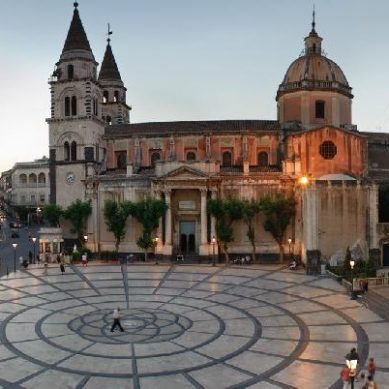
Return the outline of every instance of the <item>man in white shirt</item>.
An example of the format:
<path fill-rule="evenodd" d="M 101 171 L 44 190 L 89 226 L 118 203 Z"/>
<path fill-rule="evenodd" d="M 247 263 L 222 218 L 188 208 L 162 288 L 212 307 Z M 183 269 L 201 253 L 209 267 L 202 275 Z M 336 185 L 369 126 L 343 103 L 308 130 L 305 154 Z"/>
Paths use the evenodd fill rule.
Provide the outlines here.
<path fill-rule="evenodd" d="M 120 309 L 118 306 L 113 312 L 113 323 L 110 331 L 113 332 L 116 327 L 117 325 L 122 333 L 124 330 L 121 325 L 120 320 Z"/>

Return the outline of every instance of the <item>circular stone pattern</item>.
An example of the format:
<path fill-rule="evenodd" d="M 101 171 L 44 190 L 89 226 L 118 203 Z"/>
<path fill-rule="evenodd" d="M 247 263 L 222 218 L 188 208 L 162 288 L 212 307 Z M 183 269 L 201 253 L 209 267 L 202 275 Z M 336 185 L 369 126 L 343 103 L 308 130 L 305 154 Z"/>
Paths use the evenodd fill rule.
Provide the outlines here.
<path fill-rule="evenodd" d="M 302 386 L 306 375 L 325 364 L 329 374 L 321 375 L 320 388 L 330 387 L 338 378 L 344 355 L 359 341 L 366 343 L 368 338 L 356 321 L 335 306 L 350 308 L 350 300 L 342 294 L 341 287 L 332 281 L 283 270 L 276 267 L 227 268 L 200 266 L 132 266 L 127 269 L 128 280 L 123 280 L 120 268 L 113 266 L 91 266 L 87 268 L 69 267 L 64 276 L 58 275 L 58 268 L 32 269 L 18 274 L 18 278 L 1 279 L 0 313 L 2 320 L 0 330 L 0 369 L 2 386 L 51 388 L 54 381 L 58 387 L 80 388 L 113 387 L 117 388 L 168 387 L 240 388 L 261 385 L 278 388 Z M 110 332 L 113 310 L 120 306 L 123 331 Z M 303 371 L 300 382 L 298 374 Z M 297 369 L 303 364 L 305 369 Z"/>
<path fill-rule="evenodd" d="M 112 310 L 104 310 L 88 313 L 69 322 L 69 328 L 83 337 L 94 342 L 98 342 L 102 341 L 107 343 L 118 344 L 118 342 L 135 344 L 138 343 L 152 343 L 172 340 L 180 335 L 191 327 L 192 322 L 183 316 L 159 309 L 153 310 L 145 308 L 141 309 L 136 309 L 122 312 L 121 324 L 125 330 L 122 332 L 115 332 L 114 336 L 110 331 L 112 320 Z"/>

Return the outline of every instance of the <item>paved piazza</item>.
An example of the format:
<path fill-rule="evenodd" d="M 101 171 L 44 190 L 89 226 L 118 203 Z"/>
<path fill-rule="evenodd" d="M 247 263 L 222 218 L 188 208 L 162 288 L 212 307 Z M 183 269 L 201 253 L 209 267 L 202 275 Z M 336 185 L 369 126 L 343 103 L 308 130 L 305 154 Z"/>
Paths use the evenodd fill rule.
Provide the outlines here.
<path fill-rule="evenodd" d="M 168 389 L 191 388 L 260 388 L 264 389 L 287 388 L 339 388 L 339 374 L 345 355 L 353 346 L 357 346 L 363 363 L 369 355 L 374 356 L 378 365 L 377 380 L 379 388 L 389 388 L 389 324 L 356 301 L 351 301 L 341 285 L 326 277 L 315 277 L 280 269 L 279 265 L 234 267 L 148 265 L 102 266 L 68 267 L 62 277 L 58 268 L 32 268 L 0 280 L 0 388 L 62 388 L 164 388 Z M 112 309 L 121 307 L 124 332 L 111 333 Z"/>

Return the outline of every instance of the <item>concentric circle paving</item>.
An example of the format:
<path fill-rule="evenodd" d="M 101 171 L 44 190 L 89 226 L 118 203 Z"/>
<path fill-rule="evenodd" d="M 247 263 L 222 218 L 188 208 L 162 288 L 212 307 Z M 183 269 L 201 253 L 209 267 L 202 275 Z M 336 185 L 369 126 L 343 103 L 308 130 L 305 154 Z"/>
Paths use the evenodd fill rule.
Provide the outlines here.
<path fill-rule="evenodd" d="M 369 339 L 369 333 L 380 329 L 380 353 L 384 342 L 389 356 L 389 328 L 387 323 L 357 303 L 349 300 L 342 287 L 330 279 L 314 277 L 283 270 L 277 266 L 222 268 L 194 266 L 132 266 L 127 268 L 94 266 L 87 268 L 69 268 L 64 276 L 59 275 L 57 267 L 46 270 L 37 268 L 0 282 L 1 343 L 0 348 L 0 386 L 14 385 L 19 388 L 97 388 L 101 387 L 130 388 L 283 388 L 302 387 L 309 382 L 311 388 L 336 387 L 344 356 L 350 348 L 357 345 L 363 361 L 368 356 L 369 346 L 374 349 L 374 340 Z M 123 331 L 110 332 L 113 310 L 116 306 L 121 308 Z M 382 374 L 386 374 L 387 367 L 382 366 Z"/>

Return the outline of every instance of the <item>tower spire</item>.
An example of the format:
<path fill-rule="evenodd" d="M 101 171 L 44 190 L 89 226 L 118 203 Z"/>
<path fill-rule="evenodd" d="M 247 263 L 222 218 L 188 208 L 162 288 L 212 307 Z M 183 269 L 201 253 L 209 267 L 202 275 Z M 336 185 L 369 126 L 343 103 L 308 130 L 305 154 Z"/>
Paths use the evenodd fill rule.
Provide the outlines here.
<path fill-rule="evenodd" d="M 316 33 L 315 28 L 315 5 L 313 5 L 312 21 L 312 32 Z"/>
<path fill-rule="evenodd" d="M 94 60 L 92 51 L 86 34 L 82 23 L 80 17 L 78 8 L 79 4 L 76 0 L 73 4 L 74 6 L 73 16 L 68 32 L 63 49 L 61 57 L 65 54 L 71 54 L 71 52 L 82 50 L 86 54 L 87 51 L 89 56 Z"/>
<path fill-rule="evenodd" d="M 104 80 L 110 80 L 122 81 L 112 50 L 112 49 L 110 44 L 111 40 L 110 36 L 114 33 L 113 32 L 110 25 L 108 22 L 107 39 L 107 45 L 99 75 L 99 81 Z"/>

